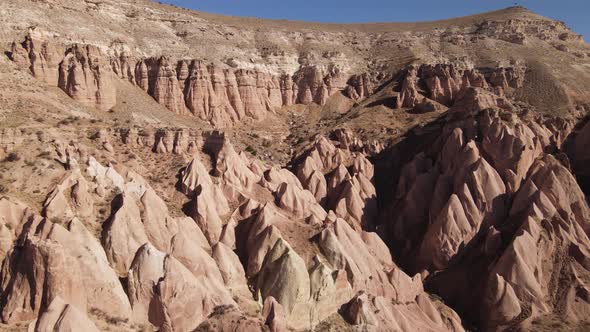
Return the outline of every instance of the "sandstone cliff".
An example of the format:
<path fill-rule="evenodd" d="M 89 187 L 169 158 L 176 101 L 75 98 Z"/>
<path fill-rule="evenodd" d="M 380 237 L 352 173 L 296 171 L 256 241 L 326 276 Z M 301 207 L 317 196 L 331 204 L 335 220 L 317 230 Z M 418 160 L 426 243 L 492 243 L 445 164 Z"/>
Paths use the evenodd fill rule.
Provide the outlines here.
<path fill-rule="evenodd" d="M 344 331 L 587 330 L 590 230 L 588 171 L 589 46 L 565 25 L 519 8 L 436 22 L 334 25 L 235 18 L 188 11 L 142 0 L 62 1 L 1 1 L 0 20 L 6 23 L 0 37 L 6 56 L 0 57 L 0 329 L 41 331 L 275 331 L 340 330 Z"/>

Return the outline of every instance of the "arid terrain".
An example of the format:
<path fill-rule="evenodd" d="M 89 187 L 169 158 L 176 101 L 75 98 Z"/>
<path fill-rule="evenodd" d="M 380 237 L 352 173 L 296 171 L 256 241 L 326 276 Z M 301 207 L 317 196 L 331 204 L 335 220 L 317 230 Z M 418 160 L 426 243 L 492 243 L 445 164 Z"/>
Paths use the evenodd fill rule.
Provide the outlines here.
<path fill-rule="evenodd" d="M 142 0 L 4 0 L 0 2 L 0 256 L 0 331 L 588 331 L 590 322 L 590 46 L 562 22 L 541 17 L 521 7 L 441 21 L 417 23 L 330 24 L 231 17 L 208 14 Z"/>

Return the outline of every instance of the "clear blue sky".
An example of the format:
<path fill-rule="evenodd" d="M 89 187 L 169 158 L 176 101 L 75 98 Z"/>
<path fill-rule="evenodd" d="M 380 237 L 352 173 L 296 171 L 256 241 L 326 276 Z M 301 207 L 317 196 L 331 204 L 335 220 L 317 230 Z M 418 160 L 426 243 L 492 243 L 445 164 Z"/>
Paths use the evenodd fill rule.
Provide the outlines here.
<path fill-rule="evenodd" d="M 590 43 L 590 0 L 523 0 L 519 1 L 501 0 L 296 0 L 159 0 L 161 2 L 202 11 L 229 15 L 325 22 L 339 22 L 343 23 L 358 22 L 407 22 L 433 20 L 473 14 L 508 7 L 517 3 L 524 6 L 541 15 L 564 21 L 576 32 L 584 35 L 586 41 Z"/>

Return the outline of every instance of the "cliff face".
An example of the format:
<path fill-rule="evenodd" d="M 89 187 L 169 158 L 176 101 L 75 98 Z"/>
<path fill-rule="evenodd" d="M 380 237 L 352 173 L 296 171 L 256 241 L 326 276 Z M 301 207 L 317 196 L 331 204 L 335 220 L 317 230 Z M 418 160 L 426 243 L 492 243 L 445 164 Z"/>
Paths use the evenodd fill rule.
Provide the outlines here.
<path fill-rule="evenodd" d="M 59 46 L 37 38 L 29 34 L 23 43 L 13 42 L 11 52 L 11 58 L 19 65 L 29 69 L 33 76 L 51 85 L 59 87 L 71 97 L 85 105 L 103 110 L 108 110 L 116 104 L 116 91 L 113 80 L 115 79 L 108 62 L 101 53 L 99 49 L 90 45 L 81 45 L 75 44 L 65 49 Z"/>
<path fill-rule="evenodd" d="M 123 53 L 110 56 L 91 45 L 74 45 L 65 49 L 65 56 L 60 56 L 63 52 L 61 47 L 36 38 L 29 34 L 23 43 L 12 43 L 11 59 L 24 68 L 28 68 L 35 77 L 60 88 L 74 99 L 86 105 L 107 111 L 116 104 L 116 91 L 113 80 L 117 78 L 139 87 L 172 112 L 181 115 L 191 114 L 218 127 L 228 127 L 246 118 L 261 120 L 266 114 L 274 112 L 282 107 L 297 104 L 307 105 L 312 104 L 324 105 L 329 97 L 337 93 L 347 93 L 352 99 L 359 100 L 371 93 L 370 83 L 362 76 L 349 77 L 334 67 L 327 72 L 315 66 L 303 67 L 292 75 L 284 74 L 279 76 L 256 70 L 225 68 L 197 60 L 173 60 L 166 56 L 136 60 Z"/>
<path fill-rule="evenodd" d="M 0 62 L 0 318 L 10 331 L 26 326 L 32 331 L 284 331 L 337 330 L 347 331 L 584 330 L 588 327 L 590 263 L 589 153 L 590 126 L 586 118 L 590 103 L 590 47 L 564 25 L 518 8 L 450 20 L 411 24 L 330 25 L 224 17 L 188 11 L 141 0 L 113 1 L 7 0 L 0 2 L 0 41 L 6 52 Z"/>
<path fill-rule="evenodd" d="M 413 84 L 411 76 L 404 83 L 398 106 L 412 107 L 421 102 L 412 90 L 426 90 L 426 97 L 449 107 L 463 87 L 488 88 L 501 96 L 505 90 L 509 95 L 548 112 L 560 104 L 572 108 L 590 95 L 582 82 L 590 76 L 585 67 L 590 51 L 579 35 L 572 32 L 562 23 L 546 19 L 518 7 L 479 16 L 406 26 L 402 24 L 324 25 L 241 19 L 209 15 L 176 9 L 143 1 L 86 3 L 41 2 L 23 6 L 11 0 L 2 4 L 11 14 L 6 21 L 14 22 L 6 33 L 5 41 L 16 41 L 10 52 L 15 62 L 30 68 L 32 74 L 52 85 L 57 85 L 77 100 L 107 110 L 117 102 L 109 82 L 115 76 L 140 87 L 161 104 L 176 114 L 191 114 L 218 127 L 230 127 L 246 118 L 257 120 L 286 105 L 324 105 L 332 95 L 342 93 L 355 102 L 363 100 L 407 71 L 413 64 L 419 79 Z M 67 20 L 47 20 L 44 11 L 62 17 L 64 10 L 76 13 Z M 92 31 L 68 29 L 69 24 L 100 27 Z M 34 26 L 24 42 L 9 36 L 21 35 Z M 108 23 L 96 22 L 97 17 Z M 427 102 L 422 108 L 431 109 Z"/>

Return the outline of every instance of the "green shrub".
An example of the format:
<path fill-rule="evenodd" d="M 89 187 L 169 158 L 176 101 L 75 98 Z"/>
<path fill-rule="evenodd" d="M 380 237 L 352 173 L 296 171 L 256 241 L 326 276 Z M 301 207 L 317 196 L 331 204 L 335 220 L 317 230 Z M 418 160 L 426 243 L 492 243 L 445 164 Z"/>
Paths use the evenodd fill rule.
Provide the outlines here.
<path fill-rule="evenodd" d="M 252 146 L 248 145 L 245 149 L 246 152 L 248 152 L 254 156 L 258 155 L 257 154 L 257 152 Z"/>

